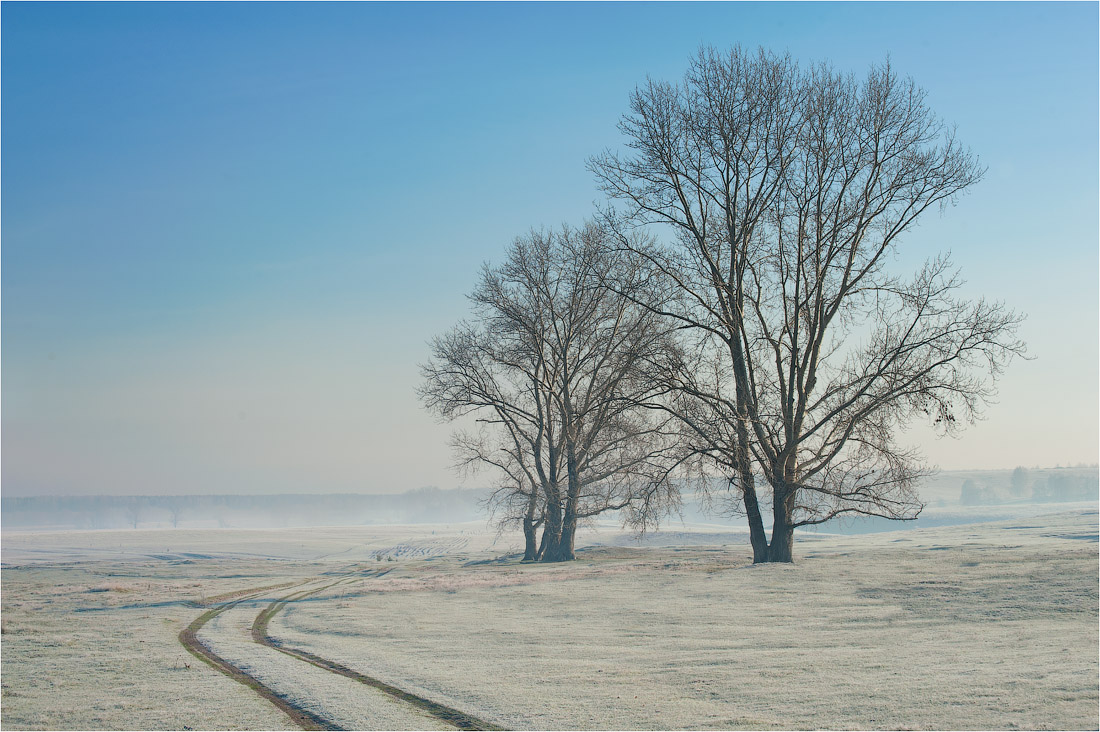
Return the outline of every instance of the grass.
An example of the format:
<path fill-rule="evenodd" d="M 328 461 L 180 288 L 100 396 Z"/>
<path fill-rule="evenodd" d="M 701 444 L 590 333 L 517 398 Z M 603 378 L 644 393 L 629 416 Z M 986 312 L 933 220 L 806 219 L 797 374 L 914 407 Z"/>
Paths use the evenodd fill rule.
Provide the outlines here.
<path fill-rule="evenodd" d="M 586 548 L 574 564 L 525 565 L 487 550 L 492 537 L 471 536 L 458 553 L 418 557 L 412 549 L 380 570 L 372 551 L 440 539 L 418 529 L 294 531 L 263 536 L 266 554 L 227 555 L 258 536 L 247 532 L 196 533 L 193 548 L 216 558 L 186 563 L 142 558 L 144 540 L 156 546 L 155 532 L 4 536 L 5 561 L 20 556 L 21 547 L 53 547 L 64 560 L 3 567 L 2 713 L 5 729 L 276 729 L 294 727 L 289 718 L 249 687 L 232 683 L 206 663 L 183 664 L 177 635 L 203 615 L 202 634 L 246 633 L 217 651 L 226 660 L 252 646 L 246 629 L 279 591 L 310 577 L 349 578 L 267 617 L 266 634 L 301 656 L 330 664 L 329 670 L 271 651 L 249 655 L 251 672 L 293 701 L 305 686 L 287 672 L 324 677 L 337 667 L 501 727 L 597 729 L 724 728 L 1097 728 L 1097 513 L 1086 511 L 1037 519 L 851 537 L 816 537 L 796 544 L 796 565 L 752 566 L 745 544 Z M 362 693 L 317 682 L 310 703 L 364 721 Z M 112 559 L 95 546 L 78 541 L 112 546 Z M 266 598 L 257 607 L 245 587 Z"/>

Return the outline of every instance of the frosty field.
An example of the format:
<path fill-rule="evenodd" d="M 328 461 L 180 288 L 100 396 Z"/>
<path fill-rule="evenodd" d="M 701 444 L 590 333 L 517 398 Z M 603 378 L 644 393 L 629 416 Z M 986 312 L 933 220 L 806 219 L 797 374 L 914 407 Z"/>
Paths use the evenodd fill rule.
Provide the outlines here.
<path fill-rule="evenodd" d="M 331 529 L 6 532 L 3 537 L 2 723 L 5 729 L 297 729 L 286 712 L 183 649 L 179 634 L 199 617 L 217 610 L 194 634 L 203 646 L 294 708 L 332 727 L 367 729 L 449 729 L 455 726 L 429 709 L 376 687 L 382 684 L 499 727 L 523 729 L 829 728 L 1098 729 L 1097 510 L 1079 508 L 1070 512 L 996 522 L 852 536 L 805 535 L 796 540 L 796 564 L 751 566 L 746 538 L 727 528 L 692 526 L 661 533 L 641 547 L 614 529 L 584 534 L 576 563 L 523 566 L 510 553 L 512 543 L 477 524 Z"/>

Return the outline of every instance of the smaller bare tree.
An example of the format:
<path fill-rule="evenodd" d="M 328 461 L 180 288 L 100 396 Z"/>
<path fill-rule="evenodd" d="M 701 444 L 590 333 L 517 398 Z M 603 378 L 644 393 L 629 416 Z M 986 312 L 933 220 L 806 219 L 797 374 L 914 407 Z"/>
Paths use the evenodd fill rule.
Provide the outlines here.
<path fill-rule="evenodd" d="M 456 440 L 462 464 L 480 463 L 494 467 L 503 480 L 498 495 L 505 504 L 523 509 L 527 527 L 539 522 L 544 533 L 537 554 L 544 561 L 573 560 L 577 525 L 604 512 L 622 510 L 624 520 L 638 527 L 648 526 L 675 503 L 676 488 L 670 477 L 679 461 L 680 446 L 669 415 L 650 408 L 662 387 L 650 378 L 650 370 L 677 353 L 669 323 L 652 308 L 639 305 L 647 296 L 641 269 L 608 244 L 609 231 L 592 223 L 583 229 L 531 234 L 514 242 L 503 265 L 493 268 L 486 266 L 471 298 L 477 316 L 474 324 L 464 324 L 432 342 L 433 359 L 421 369 L 425 380 L 419 394 L 427 407 L 447 421 L 468 415 L 495 432 L 491 437 L 460 435 Z M 620 284 L 615 289 L 605 286 L 610 279 Z"/>

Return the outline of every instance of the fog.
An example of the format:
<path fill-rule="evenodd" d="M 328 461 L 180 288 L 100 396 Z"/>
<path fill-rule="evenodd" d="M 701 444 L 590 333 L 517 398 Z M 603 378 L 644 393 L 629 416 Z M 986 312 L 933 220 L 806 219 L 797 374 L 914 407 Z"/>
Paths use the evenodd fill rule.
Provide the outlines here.
<path fill-rule="evenodd" d="M 313 495 L 297 494 L 265 495 L 10 497 L 2 498 L 2 524 L 4 528 L 75 529 L 262 528 L 465 522 L 483 518 L 484 491 L 458 489 L 445 491 L 429 487 L 398 494 L 382 495 L 346 494 Z"/>
<path fill-rule="evenodd" d="M 323 494 L 129 496 L 3 496 L 0 520 L 4 529 L 70 530 L 200 528 L 272 528 L 318 526 L 368 526 L 402 524 L 494 523 L 488 504 L 489 489 L 449 489 L 427 487 L 394 494 Z M 925 479 L 918 489 L 925 508 L 916 521 L 893 521 L 877 517 L 838 518 L 810 530 L 820 533 L 855 534 L 1001 520 L 1042 514 L 1083 504 L 1094 505 L 1100 492 L 1100 472 L 1096 466 L 1085 467 L 991 471 L 947 471 Z M 650 534 L 704 523 L 743 529 L 745 522 L 726 502 L 726 491 L 715 485 L 709 496 L 694 492 L 685 493 L 679 512 L 667 518 Z M 613 527 L 621 519 L 613 512 L 601 517 L 598 526 Z"/>

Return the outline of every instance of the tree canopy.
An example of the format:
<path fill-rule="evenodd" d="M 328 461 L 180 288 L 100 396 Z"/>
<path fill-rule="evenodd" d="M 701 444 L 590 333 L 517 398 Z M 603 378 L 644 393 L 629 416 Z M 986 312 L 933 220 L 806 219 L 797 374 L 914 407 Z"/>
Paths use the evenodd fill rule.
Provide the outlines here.
<path fill-rule="evenodd" d="M 664 244 L 637 246 L 625 235 L 621 245 L 661 274 L 675 294 L 660 311 L 696 332 L 694 357 L 666 379 L 678 396 L 673 410 L 688 428 L 695 451 L 724 470 L 749 521 L 756 561 L 791 561 L 793 530 L 847 513 L 913 519 L 921 508 L 913 483 L 927 471 L 919 454 L 897 442 L 898 431 L 913 420 L 926 417 L 946 433 L 976 418 L 1006 363 L 1025 349 L 1014 336 L 1021 318 L 1001 304 L 960 297 L 961 280 L 945 256 L 934 257 L 910 278 L 893 273 L 886 265 L 901 239 L 930 208 L 951 203 L 982 178 L 983 168 L 925 104 L 925 93 L 886 64 L 873 68 L 863 81 L 821 65 L 802 70 L 788 56 L 734 49 L 728 53 L 701 50 L 680 85 L 651 80 L 634 92 L 619 128 L 628 139 L 626 152 L 605 152 L 588 163 L 605 192 L 624 209 L 606 216 L 621 231 L 645 226 L 670 235 Z M 763 476 L 772 502 L 772 541 L 765 536 L 755 475 Z"/>

